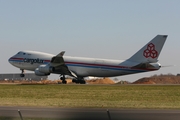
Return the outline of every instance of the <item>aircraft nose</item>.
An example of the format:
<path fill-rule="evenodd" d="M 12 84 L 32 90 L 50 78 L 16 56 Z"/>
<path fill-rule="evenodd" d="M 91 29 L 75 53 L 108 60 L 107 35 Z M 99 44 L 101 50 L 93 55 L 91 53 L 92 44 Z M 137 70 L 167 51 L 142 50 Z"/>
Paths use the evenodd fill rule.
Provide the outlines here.
<path fill-rule="evenodd" d="M 11 56 L 8 60 L 9 63 L 12 64 L 12 58 Z"/>

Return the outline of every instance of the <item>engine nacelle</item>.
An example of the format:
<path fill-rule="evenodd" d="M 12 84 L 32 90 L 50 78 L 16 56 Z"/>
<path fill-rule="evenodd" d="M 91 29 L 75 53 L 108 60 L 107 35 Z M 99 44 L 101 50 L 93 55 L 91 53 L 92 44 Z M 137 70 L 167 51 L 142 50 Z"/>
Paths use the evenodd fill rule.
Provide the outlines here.
<path fill-rule="evenodd" d="M 55 68 L 48 65 L 41 65 L 38 67 L 38 71 L 42 73 L 49 74 L 55 71 Z"/>
<path fill-rule="evenodd" d="M 38 76 L 46 76 L 51 74 L 49 73 L 43 73 L 39 71 L 39 68 L 36 68 L 35 70 L 35 74 Z"/>
<path fill-rule="evenodd" d="M 152 69 L 157 69 L 157 70 L 161 68 L 161 67 L 160 63 L 150 63 L 150 64 L 149 68 Z"/>

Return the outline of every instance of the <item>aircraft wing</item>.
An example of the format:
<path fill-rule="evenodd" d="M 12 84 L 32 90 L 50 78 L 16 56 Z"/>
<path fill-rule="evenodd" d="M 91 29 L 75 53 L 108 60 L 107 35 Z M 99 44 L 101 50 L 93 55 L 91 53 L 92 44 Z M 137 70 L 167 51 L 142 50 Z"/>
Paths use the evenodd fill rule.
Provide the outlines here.
<path fill-rule="evenodd" d="M 67 66 L 66 66 L 64 61 L 63 56 L 65 52 L 66 51 L 63 51 L 59 53 L 59 54 L 55 56 L 51 59 L 50 66 L 54 67 L 55 68 L 53 73 L 55 73 L 63 75 L 69 75 L 73 77 L 77 77 L 73 72 L 69 70 Z"/>

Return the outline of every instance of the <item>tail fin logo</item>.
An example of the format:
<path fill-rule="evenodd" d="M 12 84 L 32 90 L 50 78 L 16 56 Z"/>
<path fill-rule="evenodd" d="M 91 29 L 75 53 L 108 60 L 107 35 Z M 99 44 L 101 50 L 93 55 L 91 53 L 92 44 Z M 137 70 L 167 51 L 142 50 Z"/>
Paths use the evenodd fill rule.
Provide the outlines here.
<path fill-rule="evenodd" d="M 155 45 L 153 43 L 149 43 L 147 46 L 147 49 L 145 49 L 143 54 L 145 58 L 146 56 L 146 58 L 150 57 L 154 59 L 154 58 L 158 57 L 158 53 L 155 49 Z"/>

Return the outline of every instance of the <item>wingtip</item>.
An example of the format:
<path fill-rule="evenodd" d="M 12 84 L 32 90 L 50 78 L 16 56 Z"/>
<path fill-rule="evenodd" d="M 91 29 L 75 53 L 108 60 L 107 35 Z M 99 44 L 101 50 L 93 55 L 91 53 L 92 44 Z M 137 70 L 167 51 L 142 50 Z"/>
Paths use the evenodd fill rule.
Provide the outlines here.
<path fill-rule="evenodd" d="M 66 51 L 62 51 L 60 54 L 63 56 L 65 52 Z"/>
<path fill-rule="evenodd" d="M 167 35 L 157 35 L 159 36 L 163 36 L 161 37 L 167 38 L 169 36 Z"/>
<path fill-rule="evenodd" d="M 164 38 L 167 38 L 169 36 L 167 35 L 163 35 Z"/>
<path fill-rule="evenodd" d="M 65 51 L 60 52 L 57 56 L 61 56 L 62 57 L 64 55 Z"/>

